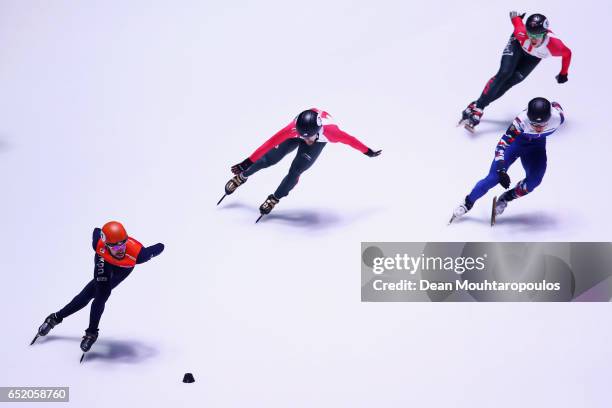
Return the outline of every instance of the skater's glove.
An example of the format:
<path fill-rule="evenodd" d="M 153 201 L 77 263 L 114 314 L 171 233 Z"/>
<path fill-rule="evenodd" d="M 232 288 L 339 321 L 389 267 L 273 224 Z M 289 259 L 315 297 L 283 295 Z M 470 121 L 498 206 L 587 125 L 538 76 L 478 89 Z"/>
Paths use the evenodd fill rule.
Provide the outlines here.
<path fill-rule="evenodd" d="M 511 20 L 516 17 L 521 17 L 519 18 L 523 19 L 526 13 L 523 13 L 525 12 L 519 14 L 519 12 L 515 11 L 510 11 L 509 15 Z"/>
<path fill-rule="evenodd" d="M 368 156 L 369 157 L 376 157 L 380 155 L 382 151 L 382 150 L 373 151 L 372 149 L 368 148 L 368 149 L 364 154 Z"/>
<path fill-rule="evenodd" d="M 249 158 L 248 158 L 243 161 L 231 167 L 231 170 L 233 174 L 239 174 L 249 168 L 253 163 L 253 161 Z"/>
<path fill-rule="evenodd" d="M 499 184 L 505 189 L 509 188 L 511 181 L 509 175 L 507 174 L 505 169 L 501 169 L 497 171 L 498 179 Z"/>
<path fill-rule="evenodd" d="M 568 75 L 566 74 L 560 74 L 556 76 L 557 83 L 558 82 L 560 84 L 566 83 L 568 80 Z"/>

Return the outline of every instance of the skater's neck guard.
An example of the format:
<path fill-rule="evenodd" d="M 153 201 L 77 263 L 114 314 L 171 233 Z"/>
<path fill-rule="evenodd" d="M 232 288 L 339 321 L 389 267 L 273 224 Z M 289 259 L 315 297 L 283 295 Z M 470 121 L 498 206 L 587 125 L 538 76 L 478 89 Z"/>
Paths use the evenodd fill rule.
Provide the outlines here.
<path fill-rule="evenodd" d="M 118 259 L 112 256 L 109 250 L 101 239 L 98 242 L 96 246 L 96 253 L 104 258 L 105 261 L 115 266 L 126 268 L 132 268 L 136 265 L 138 256 L 143 246 L 140 242 L 128 236 L 125 255 L 122 259 Z"/>

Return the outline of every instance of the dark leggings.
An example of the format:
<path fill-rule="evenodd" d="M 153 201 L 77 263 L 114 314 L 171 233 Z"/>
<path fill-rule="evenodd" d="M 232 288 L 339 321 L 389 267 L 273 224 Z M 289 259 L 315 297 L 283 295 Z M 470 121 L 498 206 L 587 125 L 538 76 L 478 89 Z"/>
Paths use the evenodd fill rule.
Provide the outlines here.
<path fill-rule="evenodd" d="M 274 194 L 279 199 L 288 195 L 291 190 L 297 185 L 300 175 L 312 166 L 327 143 L 321 142 L 316 142 L 310 145 L 300 138 L 293 138 L 283 142 L 275 148 L 271 150 L 258 160 L 245 171 L 243 173 L 244 176 L 248 177 L 260 170 L 276 164 L 289 153 L 297 148 L 297 154 L 293 161 L 287 174 L 278 187 Z"/>
<path fill-rule="evenodd" d="M 477 107 L 483 109 L 506 93 L 510 88 L 524 80 L 533 70 L 542 59 L 533 56 L 525 52 L 517 40 L 512 36 L 503 52 L 499 71 L 487 83 L 480 97 L 477 101 Z"/>
<path fill-rule="evenodd" d="M 66 306 L 55 314 L 61 319 L 67 317 L 82 309 L 93 299 L 90 312 L 90 319 L 88 331 L 97 331 L 101 317 L 105 307 L 105 304 L 114 288 L 126 278 L 130 275 L 131 270 L 127 272 L 120 271 L 111 273 L 110 281 L 100 282 L 96 281 L 96 278 L 92 279 L 83 289 L 80 293 L 73 298 Z"/>

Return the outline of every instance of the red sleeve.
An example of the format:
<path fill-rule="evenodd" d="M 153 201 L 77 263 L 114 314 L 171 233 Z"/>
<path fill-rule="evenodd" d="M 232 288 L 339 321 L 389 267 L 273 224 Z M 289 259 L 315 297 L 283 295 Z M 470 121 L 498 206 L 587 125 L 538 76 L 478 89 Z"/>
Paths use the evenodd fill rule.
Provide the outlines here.
<path fill-rule="evenodd" d="M 517 40 L 522 44 L 524 40 L 528 39 L 527 38 L 527 33 L 526 28 L 521 17 L 520 16 L 516 16 L 511 20 L 514 27 L 514 35 Z"/>
<path fill-rule="evenodd" d="M 548 44 L 548 48 L 552 56 L 562 57 L 562 65 L 560 73 L 562 75 L 567 75 L 571 61 L 572 53 L 571 51 L 560 39 L 551 37 Z"/>
<path fill-rule="evenodd" d="M 350 146 L 358 150 L 363 153 L 368 152 L 368 147 L 361 142 L 356 138 L 343 131 L 336 125 L 325 125 L 324 128 L 324 135 L 330 142 L 334 143 L 339 142 Z"/>
<path fill-rule="evenodd" d="M 277 146 L 286 140 L 292 137 L 296 137 L 295 128 L 295 121 L 293 121 L 279 131 L 270 138 L 249 156 L 248 158 L 254 162 L 261 158 L 264 155 L 271 149 Z"/>

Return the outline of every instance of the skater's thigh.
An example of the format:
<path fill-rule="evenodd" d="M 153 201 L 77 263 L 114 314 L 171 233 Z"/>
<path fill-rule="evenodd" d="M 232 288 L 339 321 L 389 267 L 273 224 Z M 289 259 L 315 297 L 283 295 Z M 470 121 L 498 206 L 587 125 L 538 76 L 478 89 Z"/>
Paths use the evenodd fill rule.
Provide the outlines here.
<path fill-rule="evenodd" d="M 99 300 L 103 300 L 105 301 L 110 296 L 112 289 L 111 282 L 107 281 L 101 282 L 97 281 L 99 282 L 96 282 L 95 289 L 94 298 Z"/>
<path fill-rule="evenodd" d="M 515 69 L 521 74 L 521 80 L 527 77 L 535 68 L 539 63 L 542 59 L 529 55 L 525 55 L 520 61 Z"/>
<path fill-rule="evenodd" d="M 506 164 L 506 169 L 509 169 L 511 165 L 515 162 L 520 155 L 521 151 L 521 147 L 518 142 L 517 142 L 510 144 L 506 149 L 504 153 L 504 160 Z"/>
<path fill-rule="evenodd" d="M 89 298 L 93 298 L 95 296 L 96 284 L 96 280 L 94 276 L 94 279 L 93 279 L 87 283 L 87 284 L 79 294 L 78 296 L 81 296 Z"/>
<path fill-rule="evenodd" d="M 121 272 L 117 272 L 113 273 L 111 280 L 111 288 L 113 289 L 117 286 L 125 279 L 129 276 L 131 271 L 130 272 L 126 272 L 120 271 Z"/>
<path fill-rule="evenodd" d="M 299 146 L 300 142 L 300 138 L 292 138 L 285 141 L 279 145 L 275 148 L 270 150 L 269 154 L 274 157 L 278 157 L 279 160 L 294 150 Z"/>
<path fill-rule="evenodd" d="M 541 147 L 541 148 L 530 149 L 529 151 L 521 155 L 521 161 L 522 165 L 525 170 L 526 174 L 526 180 L 535 182 L 539 184 L 543 177 L 545 173 L 547 165 L 547 156 L 545 148 Z"/>
<path fill-rule="evenodd" d="M 289 172 L 292 173 L 301 173 L 309 169 L 319 156 L 323 149 L 326 143 L 319 143 L 317 142 L 312 145 L 308 145 L 304 142 L 298 150 L 297 154 L 292 163 Z"/>
<path fill-rule="evenodd" d="M 497 75 L 503 77 L 509 78 L 515 71 L 520 60 L 521 60 L 522 52 L 519 45 L 517 41 L 511 39 L 504 50 L 500 62 L 500 67 Z"/>
<path fill-rule="evenodd" d="M 277 163 L 284 157 L 289 153 L 297 148 L 299 144 L 299 139 L 295 138 L 287 140 L 275 147 L 271 149 L 255 163 L 261 168 L 264 168 L 273 165 Z"/>
<path fill-rule="evenodd" d="M 311 159 L 311 164 L 315 162 L 323 150 L 327 143 L 321 142 L 317 142 L 309 146 L 307 145 L 303 148 L 303 152 L 309 155 Z"/>

